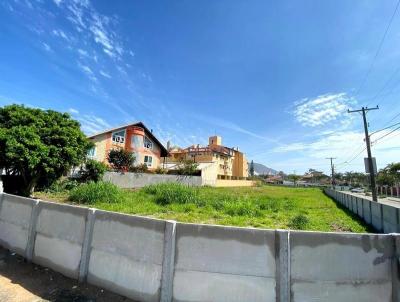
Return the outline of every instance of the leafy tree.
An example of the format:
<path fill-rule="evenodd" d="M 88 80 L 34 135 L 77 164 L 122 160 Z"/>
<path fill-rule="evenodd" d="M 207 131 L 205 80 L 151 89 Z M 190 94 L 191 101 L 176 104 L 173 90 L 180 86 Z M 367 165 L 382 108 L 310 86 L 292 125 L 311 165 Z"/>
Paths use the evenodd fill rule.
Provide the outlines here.
<path fill-rule="evenodd" d="M 126 172 L 130 170 L 133 166 L 134 165 L 135 157 L 133 153 L 128 151 L 124 149 L 113 149 L 109 151 L 107 158 L 108 161 L 112 167 L 114 169 L 120 172 Z"/>
<path fill-rule="evenodd" d="M 107 166 L 103 163 L 95 160 L 93 159 L 88 159 L 85 163 L 84 165 L 79 172 L 79 179 L 84 182 L 87 182 L 92 181 L 97 182 L 101 180 L 104 174 L 107 170 Z"/>
<path fill-rule="evenodd" d="M 198 167 L 198 163 L 197 163 L 192 160 L 181 160 L 179 164 L 178 171 L 176 172 L 180 175 L 195 175 L 197 171 Z"/>
<path fill-rule="evenodd" d="M 255 172 L 254 165 L 253 159 L 250 164 L 249 172 L 251 177 L 255 176 L 254 175 L 254 170 Z"/>
<path fill-rule="evenodd" d="M 400 163 L 391 163 L 393 164 L 388 164 L 385 168 L 380 170 L 377 177 L 377 183 L 381 185 L 387 185 L 392 186 L 400 182 Z"/>
<path fill-rule="evenodd" d="M 148 166 L 144 163 L 140 164 L 139 165 L 130 167 L 129 172 L 140 173 L 147 173 L 149 171 Z"/>
<path fill-rule="evenodd" d="M 80 129 L 80 124 L 71 118 L 69 114 L 65 113 L 61 113 L 51 110 L 44 110 L 24 107 L 23 105 L 10 105 L 8 106 L 0 107 L 0 170 L 4 169 L 7 176 L 18 176 L 21 180 L 21 186 L 19 189 L 19 193 L 25 196 L 31 195 L 39 182 L 49 185 L 65 173 L 74 166 L 77 166 L 83 162 L 88 151 L 93 145 L 86 137 Z"/>
<path fill-rule="evenodd" d="M 289 174 L 288 177 L 289 180 L 293 181 L 293 184 L 296 185 L 297 181 L 300 180 L 301 177 L 299 175 L 293 174 Z"/>

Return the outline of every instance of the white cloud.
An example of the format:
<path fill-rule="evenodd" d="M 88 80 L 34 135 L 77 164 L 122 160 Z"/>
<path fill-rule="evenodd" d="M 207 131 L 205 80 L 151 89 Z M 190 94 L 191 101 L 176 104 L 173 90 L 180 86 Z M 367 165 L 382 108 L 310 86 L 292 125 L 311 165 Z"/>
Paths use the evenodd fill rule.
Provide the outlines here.
<path fill-rule="evenodd" d="M 61 5 L 62 0 L 53 0 L 56 5 L 59 6 Z"/>
<path fill-rule="evenodd" d="M 88 78 L 94 82 L 97 82 L 97 79 L 94 73 L 90 67 L 86 65 L 84 65 L 79 62 L 78 61 L 78 66 L 88 77 Z"/>
<path fill-rule="evenodd" d="M 102 76 L 107 78 L 111 78 L 111 77 L 107 72 L 100 70 L 100 72 L 99 72 Z"/>
<path fill-rule="evenodd" d="M 315 98 L 305 98 L 299 101 L 295 102 L 295 108 L 293 113 L 297 121 L 301 123 L 303 126 L 307 126 L 314 127 L 323 125 L 340 119 L 340 117 L 346 114 L 347 109 L 357 103 L 354 98 L 350 97 L 345 93 L 339 93 L 337 94 L 329 94 L 321 95 Z"/>
<path fill-rule="evenodd" d="M 45 50 L 49 52 L 53 51 L 52 50 L 51 47 L 47 44 L 48 43 L 42 42 L 42 45 Z"/>
<path fill-rule="evenodd" d="M 73 108 L 69 108 L 68 111 L 73 114 L 79 114 L 79 111 L 78 110 Z"/>
<path fill-rule="evenodd" d="M 110 124 L 105 121 L 105 120 L 99 117 L 92 114 L 87 114 L 77 118 L 81 125 L 82 130 L 87 134 L 93 134 L 97 132 L 100 132 L 106 129 L 111 128 Z"/>
<path fill-rule="evenodd" d="M 58 37 L 60 37 L 66 40 L 67 41 L 71 40 L 67 37 L 67 36 L 64 31 L 55 29 L 55 30 L 52 31 L 52 34 Z"/>

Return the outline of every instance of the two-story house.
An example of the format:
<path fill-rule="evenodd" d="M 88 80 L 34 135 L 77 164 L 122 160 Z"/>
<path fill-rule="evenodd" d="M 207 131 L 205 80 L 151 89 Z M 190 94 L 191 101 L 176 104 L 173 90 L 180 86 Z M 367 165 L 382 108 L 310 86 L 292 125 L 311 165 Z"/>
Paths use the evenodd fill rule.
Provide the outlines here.
<path fill-rule="evenodd" d="M 134 153 L 135 157 L 135 165 L 146 164 L 151 171 L 158 168 L 168 155 L 168 151 L 159 141 L 154 135 L 152 131 L 147 128 L 142 122 L 138 122 L 107 130 L 90 136 L 88 137 L 94 142 L 95 146 L 89 153 L 89 157 L 104 163 L 108 164 L 107 157 L 108 154 L 111 149 L 122 148 Z"/>

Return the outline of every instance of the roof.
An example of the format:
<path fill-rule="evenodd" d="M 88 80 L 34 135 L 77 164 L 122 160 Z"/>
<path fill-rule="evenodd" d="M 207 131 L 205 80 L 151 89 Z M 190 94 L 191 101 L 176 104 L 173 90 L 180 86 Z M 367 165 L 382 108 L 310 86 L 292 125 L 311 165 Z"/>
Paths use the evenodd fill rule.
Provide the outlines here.
<path fill-rule="evenodd" d="M 210 152 L 214 152 L 229 156 L 232 156 L 233 154 L 234 149 L 223 146 L 214 145 L 210 145 L 208 146 L 191 146 L 184 149 L 174 150 L 173 149 L 170 153 L 172 154 L 177 153 L 177 154 L 184 153 L 191 153 Z"/>
<path fill-rule="evenodd" d="M 161 152 L 161 157 L 167 157 L 169 154 L 168 150 L 163 146 L 163 145 L 154 135 L 142 122 L 135 122 L 133 123 L 132 123 L 104 130 L 104 131 L 96 133 L 92 135 L 88 136 L 88 138 L 93 138 L 100 135 L 107 133 L 112 132 L 129 127 L 133 126 L 137 126 L 141 127 L 145 130 L 146 136 L 147 134 L 150 138 L 152 140 L 160 146 Z"/>

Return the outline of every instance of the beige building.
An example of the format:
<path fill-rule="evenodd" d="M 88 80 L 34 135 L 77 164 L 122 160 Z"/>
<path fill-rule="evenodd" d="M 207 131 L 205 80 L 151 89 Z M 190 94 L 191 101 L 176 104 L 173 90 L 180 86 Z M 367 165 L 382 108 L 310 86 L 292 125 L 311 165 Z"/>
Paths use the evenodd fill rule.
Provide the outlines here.
<path fill-rule="evenodd" d="M 236 148 L 230 148 L 222 145 L 222 140 L 220 136 L 210 136 L 208 146 L 193 145 L 184 149 L 176 148 L 169 151 L 170 155 L 167 160 L 168 164 L 178 163 L 183 160 L 192 160 L 197 163 L 201 164 L 200 167 L 207 167 L 207 171 L 203 172 L 211 175 L 206 176 L 211 179 L 244 179 L 248 177 L 248 164 L 245 155 Z"/>

